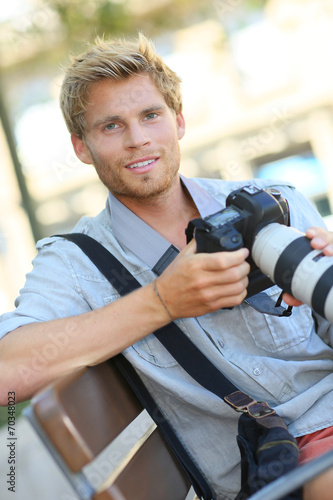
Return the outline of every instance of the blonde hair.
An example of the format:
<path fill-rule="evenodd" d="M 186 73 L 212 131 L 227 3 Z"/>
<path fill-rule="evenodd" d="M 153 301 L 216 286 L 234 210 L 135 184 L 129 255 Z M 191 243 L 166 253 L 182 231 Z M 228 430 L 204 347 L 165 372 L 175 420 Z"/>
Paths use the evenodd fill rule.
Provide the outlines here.
<path fill-rule="evenodd" d="M 72 58 L 69 66 L 66 70 L 60 93 L 60 105 L 68 130 L 80 138 L 84 138 L 85 122 L 85 112 L 87 108 L 90 87 L 95 83 L 105 78 L 117 80 L 122 80 L 137 74 L 148 74 L 157 88 L 163 95 L 167 105 L 178 114 L 182 109 L 182 98 L 180 88 L 180 79 L 164 62 L 161 57 L 157 54 L 153 43 L 140 33 L 135 41 L 125 40 L 106 41 L 100 38 L 96 39 L 94 44 L 89 46 L 87 52 Z"/>

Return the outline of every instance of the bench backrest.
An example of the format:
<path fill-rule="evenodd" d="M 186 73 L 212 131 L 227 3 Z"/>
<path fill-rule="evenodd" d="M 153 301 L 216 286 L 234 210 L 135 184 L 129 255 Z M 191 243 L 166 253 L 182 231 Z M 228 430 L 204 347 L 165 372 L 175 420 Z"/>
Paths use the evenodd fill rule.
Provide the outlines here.
<path fill-rule="evenodd" d="M 160 432 L 148 416 L 142 413 L 143 407 L 132 390 L 111 360 L 93 367 L 81 369 L 56 381 L 33 398 L 26 415 L 40 437 L 72 485 L 80 499 L 109 500 L 184 500 L 190 489 L 189 481 Z M 89 472 L 89 466 L 102 458 L 103 470 L 106 462 L 112 468 L 97 486 L 90 478 L 95 475 Z M 143 434 L 138 438 L 137 429 Z"/>

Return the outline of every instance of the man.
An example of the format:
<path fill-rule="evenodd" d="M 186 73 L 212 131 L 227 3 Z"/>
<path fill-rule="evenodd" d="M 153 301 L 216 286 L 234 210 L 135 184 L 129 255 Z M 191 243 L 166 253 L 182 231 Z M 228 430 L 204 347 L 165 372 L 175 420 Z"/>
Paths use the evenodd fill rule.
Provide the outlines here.
<path fill-rule="evenodd" d="M 245 302 L 249 270 L 247 249 L 211 254 L 196 254 L 196 242 L 186 245 L 184 230 L 191 219 L 213 213 L 224 207 L 227 194 L 241 185 L 217 180 L 188 180 L 178 175 L 180 156 L 178 143 L 185 131 L 178 77 L 164 63 L 144 37 L 140 36 L 138 42 L 107 43 L 100 40 L 85 53 L 73 60 L 66 73 L 61 92 L 61 105 L 76 154 L 83 162 L 94 165 L 99 176 L 110 192 L 105 210 L 95 218 L 83 218 L 74 230 L 95 237 L 120 260 L 142 284 L 142 288 L 122 298 L 82 252 L 72 243 L 61 238 L 47 238 L 38 243 L 38 257 L 16 304 L 16 311 L 3 315 L 0 327 L 1 404 L 6 404 L 8 391 L 15 391 L 17 400 L 27 399 L 49 382 L 81 366 L 97 364 L 122 351 L 135 368 L 209 481 L 217 499 L 233 499 L 239 488 L 239 454 L 235 442 L 238 415 L 222 401 L 196 384 L 182 369 L 151 333 L 173 320 L 235 385 L 257 399 L 268 401 L 286 421 L 294 436 L 307 436 L 316 431 L 325 433 L 323 451 L 333 445 L 333 357 L 331 324 L 318 317 L 315 325 L 308 306 L 299 306 L 290 318 L 278 318 L 258 312 Z M 299 193 L 282 183 L 278 187 L 290 204 L 291 224 L 301 230 L 324 225 L 319 216 Z M 305 492 L 305 498 L 324 498 L 333 479 L 331 473 L 310 485 Z M 332 255 L 332 237 L 322 229 L 312 229 L 308 234 L 314 246 Z M 181 251 L 160 275 L 152 269 L 171 245 Z M 274 287 L 267 292 L 273 297 L 280 292 Z M 273 183 L 262 181 L 261 186 L 266 187 Z M 285 300 L 294 303 L 290 296 Z"/>

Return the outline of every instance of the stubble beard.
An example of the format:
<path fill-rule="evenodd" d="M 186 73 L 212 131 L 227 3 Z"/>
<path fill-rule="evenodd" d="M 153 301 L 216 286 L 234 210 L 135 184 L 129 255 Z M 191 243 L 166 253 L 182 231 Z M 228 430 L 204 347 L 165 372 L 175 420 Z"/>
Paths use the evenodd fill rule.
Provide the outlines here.
<path fill-rule="evenodd" d="M 111 164 L 108 160 L 98 156 L 92 151 L 90 151 L 94 166 L 101 181 L 111 193 L 120 198 L 129 198 L 138 201 L 145 201 L 152 200 L 167 193 L 172 186 L 178 172 L 180 164 L 180 150 L 178 142 L 175 150 L 167 152 L 164 151 L 159 154 L 160 159 L 167 167 L 160 170 L 160 175 L 155 175 L 151 172 L 137 176 L 133 176 L 134 183 L 127 182 L 119 173 L 124 169 L 123 165 L 131 161 L 125 162 L 122 160 Z M 159 168 L 158 164 L 155 168 Z"/>

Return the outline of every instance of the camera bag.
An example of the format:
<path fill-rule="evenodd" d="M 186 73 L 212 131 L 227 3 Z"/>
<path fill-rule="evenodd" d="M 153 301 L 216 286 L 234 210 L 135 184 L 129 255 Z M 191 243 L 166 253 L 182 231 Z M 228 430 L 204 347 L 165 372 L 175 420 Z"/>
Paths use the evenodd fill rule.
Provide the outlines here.
<path fill-rule="evenodd" d="M 236 411 L 241 413 L 238 423 L 237 441 L 241 455 L 241 488 L 235 500 L 245 500 L 266 485 L 297 467 L 299 453 L 296 441 L 289 432 L 286 424 L 266 402 L 259 402 L 236 388 L 206 357 L 179 328 L 176 323 L 172 322 L 153 333 L 157 338 L 187 372 L 204 387 L 220 397 Z M 215 498 L 204 476 L 183 445 L 172 427 L 164 417 L 158 406 L 129 362 L 120 354 L 113 358 L 122 374 L 132 386 L 148 412 L 161 430 L 173 451 L 182 465 L 190 480 L 196 493 L 200 499 L 209 500 Z M 98 242 L 89 236 L 81 233 L 56 235 L 65 238 L 78 245 L 121 295 L 127 294 L 141 286 L 131 273 L 106 249 Z M 301 500 L 301 489 L 284 496 L 284 500 Z"/>

